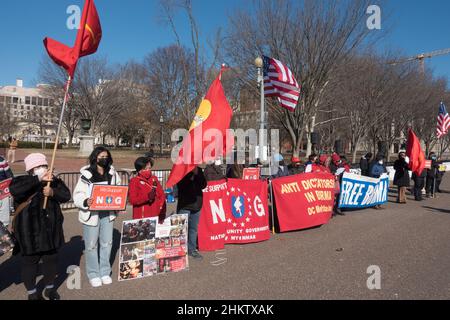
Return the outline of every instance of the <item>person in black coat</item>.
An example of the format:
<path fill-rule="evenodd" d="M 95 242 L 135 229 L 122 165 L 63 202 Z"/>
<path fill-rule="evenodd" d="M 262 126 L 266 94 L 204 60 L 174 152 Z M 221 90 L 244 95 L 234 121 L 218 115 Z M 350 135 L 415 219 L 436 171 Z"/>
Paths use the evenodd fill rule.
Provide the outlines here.
<path fill-rule="evenodd" d="M 370 170 L 369 165 L 372 158 L 372 153 L 368 152 L 365 156 L 360 159 L 360 163 L 361 175 L 364 176 L 370 176 Z"/>
<path fill-rule="evenodd" d="M 288 166 L 289 174 L 292 175 L 300 174 L 305 172 L 305 167 L 306 166 L 302 165 L 301 160 L 297 157 L 292 157 L 290 166 L 289 164 Z"/>
<path fill-rule="evenodd" d="M 203 190 L 208 185 L 202 169 L 197 166 L 193 171 L 189 173 L 177 184 L 178 192 L 178 197 L 177 210 L 178 214 L 188 214 L 188 255 L 196 259 L 201 259 L 203 258 L 198 251 L 197 248 L 198 224 L 203 200 Z"/>
<path fill-rule="evenodd" d="M 409 166 L 406 160 L 406 155 L 404 152 L 400 152 L 398 158 L 394 163 L 394 168 L 395 172 L 394 179 L 394 185 L 397 185 L 398 189 L 398 195 L 397 202 L 402 204 L 406 204 L 406 188 L 410 186 Z"/>
<path fill-rule="evenodd" d="M 429 197 L 434 198 L 436 189 L 436 180 L 437 172 L 439 172 L 439 165 L 437 162 L 437 157 L 435 153 L 431 152 L 429 155 L 429 160 L 431 160 L 431 167 L 430 169 L 426 169 L 427 173 L 426 180 L 426 197 Z"/>
<path fill-rule="evenodd" d="M 412 178 L 414 182 L 414 196 L 416 201 L 421 201 L 423 200 L 422 195 L 422 189 L 423 189 L 425 185 L 425 181 L 427 173 L 428 172 L 424 169 L 420 175 L 418 175 L 415 173 L 412 174 Z"/>
<path fill-rule="evenodd" d="M 206 165 L 204 172 L 205 177 L 207 181 L 215 181 L 219 180 L 226 179 L 226 175 L 225 172 L 221 159 L 218 159 Z"/>
<path fill-rule="evenodd" d="M 64 243 L 63 222 L 64 218 L 61 211 L 60 204 L 69 201 L 71 197 L 70 191 L 61 179 L 56 179 L 48 170 L 48 164 L 43 154 L 31 154 L 24 159 L 28 175 L 15 177 L 11 183 L 10 188 L 17 214 L 13 223 L 13 232 L 18 244 L 14 249 L 14 254 L 22 253 L 22 279 L 27 290 L 29 300 L 43 300 L 42 295 L 36 291 L 36 283 L 39 261 L 43 261 L 42 267 L 45 287 L 44 296 L 50 300 L 59 300 L 59 296 L 54 286 L 57 270 L 57 256 L 58 250 Z M 48 199 L 47 208 L 43 209 L 44 199 L 47 195 Z M 17 212 L 21 205 L 26 204 L 21 211 Z M 50 187 L 47 186 L 47 182 L 51 182 Z"/>

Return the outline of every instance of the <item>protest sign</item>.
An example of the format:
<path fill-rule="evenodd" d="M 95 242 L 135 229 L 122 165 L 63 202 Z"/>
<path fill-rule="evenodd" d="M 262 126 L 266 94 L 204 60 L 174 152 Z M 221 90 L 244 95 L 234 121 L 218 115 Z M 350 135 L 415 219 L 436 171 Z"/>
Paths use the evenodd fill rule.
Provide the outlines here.
<path fill-rule="evenodd" d="M 97 185 L 93 185 L 92 189 L 91 198 L 93 199 L 93 203 L 89 208 L 90 211 L 122 211 L 126 209 L 127 198 L 128 192 L 128 187 L 126 186 Z"/>
<path fill-rule="evenodd" d="M 386 173 L 377 179 L 363 176 L 356 175 L 351 173 L 344 173 L 341 183 L 341 190 L 339 202 L 339 208 L 365 208 L 383 204 L 388 201 L 389 179 L 388 175 Z"/>
<path fill-rule="evenodd" d="M 188 214 L 178 215 L 174 214 L 165 219 L 162 224 L 158 224 L 158 217 L 124 221 L 122 227 L 121 243 L 119 253 L 119 281 L 141 278 L 163 273 L 173 272 L 177 272 L 188 269 L 187 245 L 188 237 Z"/>
<path fill-rule="evenodd" d="M 1 182 L 0 183 L 0 200 L 2 200 L 10 196 L 9 186 L 11 183 L 12 179 L 8 179 Z"/>
<path fill-rule="evenodd" d="M 278 178 L 272 180 L 272 184 L 276 207 L 277 218 L 282 232 L 309 228 L 327 223 L 331 217 L 334 201 L 334 197 L 335 179 L 333 175 L 328 173 L 314 172 Z"/>
<path fill-rule="evenodd" d="M 243 173 L 243 180 L 256 180 L 260 179 L 260 168 L 244 168 Z"/>
<path fill-rule="evenodd" d="M 267 181 L 252 180 L 228 179 L 228 183 L 224 180 L 209 182 L 207 187 L 203 191 L 203 204 L 200 218 L 198 234 L 199 249 L 202 251 L 209 251 L 222 249 L 225 244 L 234 243 L 252 243 L 267 240 L 270 238 L 268 205 L 267 201 L 268 197 Z"/>

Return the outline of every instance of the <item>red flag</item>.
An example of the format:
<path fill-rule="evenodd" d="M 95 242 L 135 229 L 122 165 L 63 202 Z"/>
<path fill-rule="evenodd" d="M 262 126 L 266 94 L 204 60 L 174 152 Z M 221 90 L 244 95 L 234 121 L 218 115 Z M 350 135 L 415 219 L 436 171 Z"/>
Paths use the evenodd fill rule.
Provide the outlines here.
<path fill-rule="evenodd" d="M 72 48 L 50 38 L 44 38 L 44 45 L 49 55 L 55 63 L 64 68 L 72 79 L 74 74 L 78 60 L 81 57 L 95 53 L 97 51 L 102 35 L 102 31 L 98 14 L 93 0 L 86 0 L 82 15 L 80 27 L 78 31 L 75 46 Z"/>
<path fill-rule="evenodd" d="M 221 75 L 224 69 L 223 67 L 219 75 L 214 81 L 205 97 L 201 103 L 192 123 L 188 133 L 184 139 L 177 161 L 174 164 L 167 182 L 167 186 L 170 187 L 176 184 L 199 164 L 212 160 L 225 155 L 231 150 L 233 143 L 232 139 L 227 139 L 226 130 L 229 129 L 232 115 L 232 110 L 226 98 L 221 82 Z M 210 136 L 211 133 L 216 133 L 221 136 Z M 214 131 L 207 131 L 210 129 L 214 129 Z"/>
<path fill-rule="evenodd" d="M 409 158 L 409 166 L 413 173 L 416 173 L 416 175 L 420 175 L 425 167 L 425 156 L 420 144 L 420 141 L 415 134 L 412 129 L 409 129 L 408 135 L 407 148 L 406 154 Z"/>

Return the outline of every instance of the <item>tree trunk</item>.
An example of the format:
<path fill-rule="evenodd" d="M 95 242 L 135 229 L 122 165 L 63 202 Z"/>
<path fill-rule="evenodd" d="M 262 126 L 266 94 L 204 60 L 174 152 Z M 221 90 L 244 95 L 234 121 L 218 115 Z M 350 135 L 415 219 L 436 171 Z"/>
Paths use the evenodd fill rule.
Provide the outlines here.
<path fill-rule="evenodd" d="M 73 144 L 74 131 L 69 131 L 68 134 L 68 147 L 71 148 L 72 148 Z"/>

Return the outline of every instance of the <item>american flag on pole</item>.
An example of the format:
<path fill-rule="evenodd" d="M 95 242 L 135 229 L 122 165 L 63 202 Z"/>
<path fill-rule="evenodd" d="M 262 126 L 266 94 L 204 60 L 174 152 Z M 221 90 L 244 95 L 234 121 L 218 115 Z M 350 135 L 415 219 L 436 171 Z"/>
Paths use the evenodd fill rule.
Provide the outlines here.
<path fill-rule="evenodd" d="M 300 95 L 300 87 L 290 69 L 278 60 L 264 56 L 263 57 L 263 67 L 264 85 L 265 97 L 277 97 L 280 102 L 282 107 L 294 112 Z"/>
<path fill-rule="evenodd" d="M 450 126 L 450 118 L 445 106 L 443 102 L 441 102 L 439 109 L 438 119 L 437 128 L 437 138 L 441 138 L 448 133 L 448 130 Z"/>

